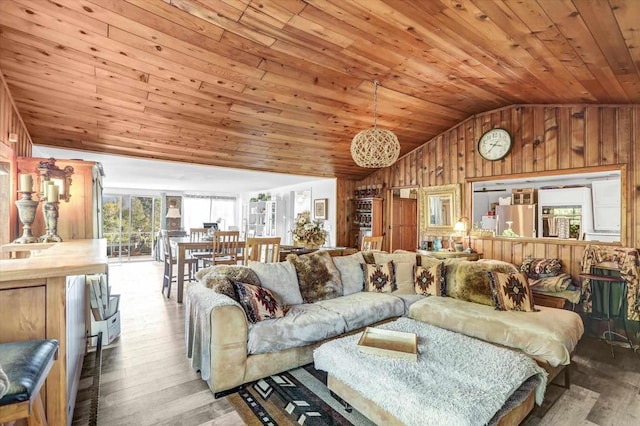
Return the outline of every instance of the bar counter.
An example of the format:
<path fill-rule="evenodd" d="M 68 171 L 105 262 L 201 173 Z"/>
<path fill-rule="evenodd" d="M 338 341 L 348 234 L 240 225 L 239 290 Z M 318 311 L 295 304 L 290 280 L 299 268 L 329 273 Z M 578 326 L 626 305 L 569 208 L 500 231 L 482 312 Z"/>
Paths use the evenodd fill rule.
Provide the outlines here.
<path fill-rule="evenodd" d="M 60 343 L 58 356 L 49 374 L 43 393 L 48 425 L 67 425 L 71 423 L 79 378 L 87 345 L 87 332 L 89 320 L 87 302 L 87 288 L 84 277 L 88 274 L 107 273 L 106 240 L 101 239 L 87 240 L 73 240 L 61 243 L 33 244 L 8 244 L 1 247 L 3 252 L 30 253 L 29 258 L 0 259 L 0 343 L 15 341 L 39 339 L 56 339 Z"/>
<path fill-rule="evenodd" d="M 87 239 L 85 240 L 72 240 L 60 243 L 26 244 L 8 244 L 2 246 L 2 252 L 16 252 L 31 251 L 31 257 L 18 259 L 0 259 L 0 282 L 29 279 L 106 272 L 107 259 L 106 252 L 106 239 Z"/>

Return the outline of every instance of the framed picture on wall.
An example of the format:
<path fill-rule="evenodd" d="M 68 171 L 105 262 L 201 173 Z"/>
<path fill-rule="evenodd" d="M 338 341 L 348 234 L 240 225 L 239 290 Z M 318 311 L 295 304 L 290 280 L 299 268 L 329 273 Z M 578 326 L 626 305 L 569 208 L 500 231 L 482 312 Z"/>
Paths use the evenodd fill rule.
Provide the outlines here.
<path fill-rule="evenodd" d="M 314 202 L 314 218 L 317 220 L 327 220 L 328 218 L 328 214 L 327 209 L 328 199 L 324 198 L 325 199 L 315 199 Z"/>

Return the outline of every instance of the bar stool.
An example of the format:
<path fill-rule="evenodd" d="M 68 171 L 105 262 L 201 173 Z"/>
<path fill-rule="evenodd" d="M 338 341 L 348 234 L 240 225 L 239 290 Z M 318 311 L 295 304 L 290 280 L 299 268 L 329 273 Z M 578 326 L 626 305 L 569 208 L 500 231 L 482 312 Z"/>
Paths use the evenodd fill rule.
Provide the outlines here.
<path fill-rule="evenodd" d="M 588 315 L 589 321 L 606 321 L 608 330 L 603 333 L 602 338 L 608 341 L 611 348 L 611 355 L 615 357 L 613 350 L 613 335 L 625 341 L 633 351 L 634 347 L 629 335 L 626 322 L 627 310 L 627 283 L 620 275 L 619 269 L 614 268 L 603 265 L 596 265 L 591 268 L 591 274 L 580 274 L 581 279 L 589 279 L 592 302 L 592 312 Z M 624 330 L 626 336 L 622 336 L 611 329 L 611 323 L 612 319 L 616 324 L 616 320 L 622 322 Z"/>
<path fill-rule="evenodd" d="M 4 343 L 0 344 L 0 366 L 5 373 L 9 381 L 9 385 L 5 395 L 0 398 L 0 423 L 11 422 L 22 419 L 26 419 L 27 425 L 47 425 L 43 404 L 40 395 L 40 390 L 48 375 L 57 356 L 59 343 L 55 340 L 31 340 L 27 341 Z"/>

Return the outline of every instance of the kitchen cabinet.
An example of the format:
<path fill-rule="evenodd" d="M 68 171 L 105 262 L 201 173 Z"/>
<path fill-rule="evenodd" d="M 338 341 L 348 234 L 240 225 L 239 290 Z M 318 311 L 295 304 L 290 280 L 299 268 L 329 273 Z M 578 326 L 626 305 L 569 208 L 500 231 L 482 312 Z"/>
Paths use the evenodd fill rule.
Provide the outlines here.
<path fill-rule="evenodd" d="M 615 231 L 620 232 L 620 223 L 621 193 L 620 180 L 605 180 L 601 181 L 594 181 L 591 183 L 592 187 L 594 222 L 594 231 Z"/>
<path fill-rule="evenodd" d="M 47 378 L 43 396 L 48 424 L 62 426 L 71 424 L 87 341 L 88 318 L 87 289 L 84 278 L 86 274 L 107 273 L 106 240 L 100 239 L 67 241 L 59 243 L 35 244 L 9 244 L 2 246 L 2 252 L 28 251 L 29 246 L 34 246 L 29 257 L 0 260 L 0 337 L 0 343 L 38 339 L 56 339 L 59 343 L 59 353 Z"/>

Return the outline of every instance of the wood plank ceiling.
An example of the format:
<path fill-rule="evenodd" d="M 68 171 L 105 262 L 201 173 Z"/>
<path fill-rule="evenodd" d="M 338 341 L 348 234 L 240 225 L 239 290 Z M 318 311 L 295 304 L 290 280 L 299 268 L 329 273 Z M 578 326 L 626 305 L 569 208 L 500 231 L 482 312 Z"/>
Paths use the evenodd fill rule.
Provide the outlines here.
<path fill-rule="evenodd" d="M 405 154 L 472 114 L 515 103 L 640 103 L 640 1 L 636 0 L 305 0 L 0 0 L 0 68 L 35 144 L 152 158 L 265 171 L 359 179 L 372 172 L 354 165 L 349 150 L 351 140 L 357 131 L 373 126 L 373 80 L 379 80 L 378 125 L 395 131 Z"/>

